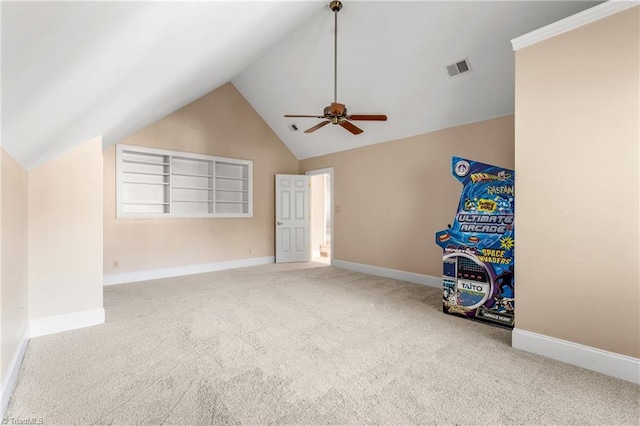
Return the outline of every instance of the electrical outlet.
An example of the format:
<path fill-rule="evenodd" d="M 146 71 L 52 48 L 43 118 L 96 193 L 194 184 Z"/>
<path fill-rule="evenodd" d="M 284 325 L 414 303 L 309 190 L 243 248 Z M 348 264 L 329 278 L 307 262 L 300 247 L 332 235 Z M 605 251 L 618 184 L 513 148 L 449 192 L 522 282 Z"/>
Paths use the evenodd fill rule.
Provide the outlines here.
<path fill-rule="evenodd" d="M 337 205 L 335 207 L 335 211 L 336 213 L 340 213 L 341 211 L 341 206 Z"/>
<path fill-rule="evenodd" d="M 355 255 L 356 259 L 358 259 L 360 254 L 359 251 L 356 251 Z"/>
<path fill-rule="evenodd" d="M 113 260 L 112 263 L 112 268 L 118 268 L 119 264 L 119 261 L 117 260 Z"/>
<path fill-rule="evenodd" d="M 249 250 L 249 254 L 252 254 L 252 248 L 247 249 Z"/>

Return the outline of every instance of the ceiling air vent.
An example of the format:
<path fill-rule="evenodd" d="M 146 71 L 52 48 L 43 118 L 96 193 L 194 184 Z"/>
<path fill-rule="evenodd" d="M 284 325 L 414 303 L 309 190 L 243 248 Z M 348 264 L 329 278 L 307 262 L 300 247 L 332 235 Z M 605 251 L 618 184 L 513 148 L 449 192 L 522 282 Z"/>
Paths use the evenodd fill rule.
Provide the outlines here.
<path fill-rule="evenodd" d="M 471 71 L 471 69 L 467 58 L 446 67 L 448 75 L 452 77 L 467 73 Z"/>

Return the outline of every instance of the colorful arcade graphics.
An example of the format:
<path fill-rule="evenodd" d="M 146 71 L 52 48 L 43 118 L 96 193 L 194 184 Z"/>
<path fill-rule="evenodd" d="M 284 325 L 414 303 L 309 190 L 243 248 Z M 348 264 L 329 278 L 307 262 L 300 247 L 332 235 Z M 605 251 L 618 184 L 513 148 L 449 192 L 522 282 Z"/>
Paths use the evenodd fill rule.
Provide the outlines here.
<path fill-rule="evenodd" d="M 514 292 L 514 182 L 514 171 L 457 157 L 452 157 L 452 173 L 463 185 L 462 192 L 456 216 L 450 229 L 437 232 L 435 236 L 436 244 L 443 248 L 443 312 L 489 322 L 509 328 L 513 328 L 515 311 Z"/>

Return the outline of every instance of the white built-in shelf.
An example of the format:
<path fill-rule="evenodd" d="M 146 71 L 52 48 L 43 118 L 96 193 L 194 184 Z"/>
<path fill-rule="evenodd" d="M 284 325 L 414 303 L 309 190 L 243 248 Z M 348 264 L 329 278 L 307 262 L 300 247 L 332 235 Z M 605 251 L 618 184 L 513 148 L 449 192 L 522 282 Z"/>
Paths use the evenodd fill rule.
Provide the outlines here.
<path fill-rule="evenodd" d="M 159 172 L 161 173 L 155 172 L 135 171 L 123 171 L 123 173 L 132 174 L 146 175 L 155 176 L 168 176 L 169 174 L 170 173 L 165 173 Z"/>
<path fill-rule="evenodd" d="M 245 201 L 216 201 L 216 203 L 227 204 L 245 204 L 249 202 Z"/>
<path fill-rule="evenodd" d="M 136 160 L 123 160 L 123 163 L 137 164 L 156 165 L 168 166 L 171 163 L 165 162 L 156 162 L 152 161 Z"/>
<path fill-rule="evenodd" d="M 135 202 L 125 202 L 122 204 L 129 205 L 169 205 L 169 203 L 167 202 L 151 202 L 141 201 L 137 201 Z"/>
<path fill-rule="evenodd" d="M 151 217 L 252 217 L 252 182 L 253 162 L 249 160 L 242 160 L 190 153 L 118 144 L 116 168 L 117 180 L 117 201 L 119 218 L 134 217 L 138 218 Z"/>
<path fill-rule="evenodd" d="M 124 184 L 144 185 L 169 185 L 169 183 L 167 182 L 143 182 L 127 181 L 123 181 Z"/>
<path fill-rule="evenodd" d="M 181 186 L 172 186 L 173 189 L 180 189 L 193 190 L 197 190 L 210 191 L 215 189 L 212 187 L 199 187 Z"/>
<path fill-rule="evenodd" d="M 178 176 L 197 177 L 205 177 L 209 178 L 213 177 L 212 175 L 208 174 L 187 173 L 181 173 L 173 172 L 172 175 Z"/>
<path fill-rule="evenodd" d="M 231 180 L 245 181 L 248 179 L 246 178 L 239 177 L 221 176 L 217 176 L 214 178 L 218 179 Z"/>

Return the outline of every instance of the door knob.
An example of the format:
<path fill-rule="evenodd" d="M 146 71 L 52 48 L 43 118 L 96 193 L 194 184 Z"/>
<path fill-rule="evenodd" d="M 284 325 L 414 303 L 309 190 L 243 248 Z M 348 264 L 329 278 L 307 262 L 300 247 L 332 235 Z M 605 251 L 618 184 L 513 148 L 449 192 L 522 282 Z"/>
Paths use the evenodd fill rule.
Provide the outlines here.
<path fill-rule="evenodd" d="M 281 225 L 284 223 L 282 222 L 277 222 L 277 225 Z"/>

